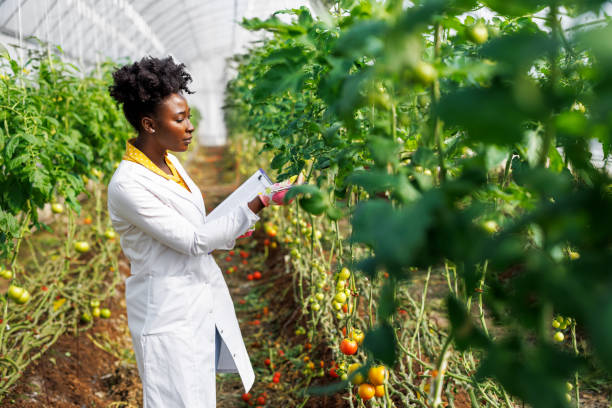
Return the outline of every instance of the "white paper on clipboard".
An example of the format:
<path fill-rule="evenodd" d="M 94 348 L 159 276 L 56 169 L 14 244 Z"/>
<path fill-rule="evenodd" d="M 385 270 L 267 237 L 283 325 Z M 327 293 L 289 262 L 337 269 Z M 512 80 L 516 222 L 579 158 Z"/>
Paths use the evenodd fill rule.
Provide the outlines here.
<path fill-rule="evenodd" d="M 229 214 L 242 204 L 250 201 L 260 193 L 263 193 L 266 188 L 272 186 L 273 184 L 263 169 L 259 169 L 250 177 L 227 197 L 226 199 L 213 209 L 207 216 L 207 221 Z"/>

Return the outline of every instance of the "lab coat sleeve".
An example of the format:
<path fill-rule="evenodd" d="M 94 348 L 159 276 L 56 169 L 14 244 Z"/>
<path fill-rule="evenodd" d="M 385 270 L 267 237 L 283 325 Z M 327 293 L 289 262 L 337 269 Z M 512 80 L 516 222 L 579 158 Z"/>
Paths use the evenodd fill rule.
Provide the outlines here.
<path fill-rule="evenodd" d="M 232 213 L 205 223 L 203 228 L 197 228 L 187 219 L 174 209 L 164 204 L 154 193 L 137 183 L 110 183 L 108 191 L 108 201 L 109 211 L 172 249 L 185 254 L 195 256 L 209 253 L 214 250 L 233 246 L 236 238 L 247 231 L 260 218 L 250 210 L 246 202 L 237 207 Z"/>

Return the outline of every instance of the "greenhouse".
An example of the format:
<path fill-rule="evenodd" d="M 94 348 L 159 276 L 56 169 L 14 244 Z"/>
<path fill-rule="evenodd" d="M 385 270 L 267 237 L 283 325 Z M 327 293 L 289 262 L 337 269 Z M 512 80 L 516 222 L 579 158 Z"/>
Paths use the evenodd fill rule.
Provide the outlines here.
<path fill-rule="evenodd" d="M 307 0 L 157 1 L 149 0 L 0 0 L 0 407 L 56 407 L 233 408 L 237 407 L 356 408 L 427 408 L 612 407 L 612 160 L 612 1 L 604 0 Z"/>

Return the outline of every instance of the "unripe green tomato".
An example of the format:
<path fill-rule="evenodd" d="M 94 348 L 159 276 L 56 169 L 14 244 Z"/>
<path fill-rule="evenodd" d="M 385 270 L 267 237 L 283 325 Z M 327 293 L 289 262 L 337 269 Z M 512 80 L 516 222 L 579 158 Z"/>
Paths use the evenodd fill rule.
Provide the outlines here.
<path fill-rule="evenodd" d="M 350 290 L 347 288 L 345 288 L 344 292 L 347 298 L 349 298 L 349 297 L 351 294 Z"/>
<path fill-rule="evenodd" d="M 333 301 L 332 305 L 334 309 L 338 311 L 341 310 L 342 306 L 342 304 L 335 301 Z"/>
<path fill-rule="evenodd" d="M 488 35 L 489 35 L 488 31 L 487 26 L 480 22 L 474 25 L 468 29 L 468 36 L 470 40 L 477 44 L 482 44 L 488 40 Z"/>
<path fill-rule="evenodd" d="M 111 311 L 107 308 L 101 308 L 100 311 L 100 316 L 103 318 L 109 318 L 111 315 Z"/>
<path fill-rule="evenodd" d="M 87 312 L 83 312 L 80 318 L 83 322 L 87 323 L 91 322 L 92 318 L 90 314 Z"/>
<path fill-rule="evenodd" d="M 489 233 L 492 234 L 498 231 L 499 227 L 497 223 L 493 220 L 487 220 L 482 223 L 482 227 Z"/>
<path fill-rule="evenodd" d="M 30 298 L 30 293 L 26 290 L 24 289 L 23 293 L 21 295 L 17 300 L 16 298 L 17 303 L 22 304 L 24 304 L 28 302 Z"/>
<path fill-rule="evenodd" d="M 558 342 L 562 342 L 564 340 L 564 336 L 562 332 L 558 331 L 554 334 L 553 339 Z"/>
<path fill-rule="evenodd" d="M 92 313 L 93 317 L 100 317 L 101 309 L 99 307 L 95 307 L 92 309 Z"/>
<path fill-rule="evenodd" d="M 340 292 L 344 291 L 344 290 L 346 286 L 346 282 L 341 280 L 336 283 L 336 292 Z"/>
<path fill-rule="evenodd" d="M 90 302 L 90 306 L 91 308 L 95 308 L 100 306 L 100 301 L 98 300 L 91 300 Z"/>
<path fill-rule="evenodd" d="M 416 80 L 425 86 L 430 85 L 437 77 L 437 72 L 436 68 L 432 65 L 424 61 L 419 61 L 414 69 L 414 73 Z"/>
<path fill-rule="evenodd" d="M 553 320 L 552 323 L 552 327 L 554 328 L 558 328 L 556 329 L 560 328 L 560 324 L 557 320 Z"/>
<path fill-rule="evenodd" d="M 318 301 L 322 301 L 324 298 L 324 294 L 320 292 L 319 292 L 315 294 L 315 296 Z"/>
<path fill-rule="evenodd" d="M 318 272 L 323 273 L 325 272 L 325 268 L 321 265 L 318 265 L 317 268 Z"/>
<path fill-rule="evenodd" d="M 570 382 L 566 382 L 566 388 L 568 392 L 571 392 L 573 388 L 573 384 Z"/>
<path fill-rule="evenodd" d="M 316 239 L 320 239 L 322 236 L 322 232 L 319 230 L 315 230 L 315 233 L 314 234 Z"/>
<path fill-rule="evenodd" d="M 318 288 L 322 288 L 324 287 L 326 282 L 322 280 L 318 280 L 320 281 L 317 281 L 316 285 Z"/>
<path fill-rule="evenodd" d="M 108 239 L 115 239 L 116 237 L 116 232 L 111 228 L 105 230 L 104 236 Z"/>
<path fill-rule="evenodd" d="M 292 225 L 296 225 L 297 223 L 297 219 L 293 218 L 292 218 L 290 222 L 291 222 Z"/>
<path fill-rule="evenodd" d="M 564 323 L 560 323 L 560 327 L 559 328 L 560 330 L 564 330 L 567 329 L 568 326 L 566 322 L 562 322 Z"/>
<path fill-rule="evenodd" d="M 308 299 L 309 303 L 315 303 L 316 301 L 317 300 L 313 297 L 309 297 Z"/>
<path fill-rule="evenodd" d="M 57 214 L 58 213 L 63 213 L 64 209 L 63 205 L 59 203 L 52 203 L 51 206 L 52 212 Z"/>
<path fill-rule="evenodd" d="M 301 258 L 301 254 L 300 253 L 296 248 L 292 248 L 290 252 L 291 256 L 295 257 L 295 258 L 299 259 Z"/>
<path fill-rule="evenodd" d="M 1 276 L 4 278 L 8 280 L 12 279 L 13 275 L 12 271 L 4 269 L 3 271 L 2 269 Z"/>
<path fill-rule="evenodd" d="M 334 297 L 334 301 L 338 303 L 343 304 L 346 302 L 347 298 L 346 294 L 343 292 L 338 292 Z"/>
<path fill-rule="evenodd" d="M 343 267 L 339 273 L 338 276 L 339 280 L 344 281 L 348 280 L 350 278 L 351 274 L 348 268 L 344 267 Z"/>
<path fill-rule="evenodd" d="M 341 320 L 344 316 L 342 312 L 337 312 L 336 314 L 336 318 L 339 320 Z"/>
<path fill-rule="evenodd" d="M 314 311 L 318 311 L 320 309 L 320 305 L 318 303 L 315 303 L 311 304 L 311 309 Z"/>
<path fill-rule="evenodd" d="M 87 242 L 83 241 L 78 241 L 74 243 L 74 247 L 77 252 L 82 253 L 88 252 L 90 250 L 90 246 Z"/>
<path fill-rule="evenodd" d="M 25 289 L 17 286 L 15 285 L 10 285 L 7 292 L 9 297 L 15 300 L 18 300 L 21 296 L 24 293 Z"/>
<path fill-rule="evenodd" d="M 572 398 L 571 394 L 567 393 L 565 395 L 567 402 L 571 402 Z"/>

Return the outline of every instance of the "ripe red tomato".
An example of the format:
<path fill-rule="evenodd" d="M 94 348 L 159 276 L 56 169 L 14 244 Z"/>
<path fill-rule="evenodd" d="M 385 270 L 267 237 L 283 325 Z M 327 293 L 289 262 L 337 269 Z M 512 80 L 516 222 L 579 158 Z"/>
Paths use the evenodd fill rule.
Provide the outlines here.
<path fill-rule="evenodd" d="M 260 271 L 255 271 L 253 274 L 253 278 L 257 280 L 260 279 L 261 279 L 262 275 Z"/>
<path fill-rule="evenodd" d="M 242 262 L 243 265 L 247 265 L 248 263 L 249 262 L 245 259 L 243 259 Z"/>
<path fill-rule="evenodd" d="M 253 274 L 248 274 L 247 276 L 247 280 L 249 280 L 249 281 L 253 280 Z"/>
<path fill-rule="evenodd" d="M 340 348 L 341 352 L 346 355 L 353 355 L 357 352 L 358 346 L 357 342 L 353 340 L 347 339 L 349 338 L 344 338 L 341 343 Z"/>
<path fill-rule="evenodd" d="M 329 375 L 333 378 L 338 378 L 339 376 L 336 372 L 336 367 L 331 367 L 329 370 Z"/>
<path fill-rule="evenodd" d="M 230 256 L 234 256 L 235 255 L 235 251 L 234 250 L 230 250 L 229 253 Z"/>
<path fill-rule="evenodd" d="M 249 393 L 246 393 L 242 394 L 242 399 L 245 401 L 249 401 L 251 397 L 251 394 Z"/>
<path fill-rule="evenodd" d="M 268 366 L 271 364 L 271 360 L 268 358 L 267 357 L 264 361 L 264 363 L 267 367 Z"/>
<path fill-rule="evenodd" d="M 229 262 L 229 260 L 230 262 L 232 258 L 229 256 L 228 256 L 224 259 Z"/>
<path fill-rule="evenodd" d="M 265 404 L 265 398 L 262 396 L 261 396 L 257 398 L 257 403 L 262 405 Z"/>
<path fill-rule="evenodd" d="M 265 239 L 264 241 L 264 245 L 267 246 L 270 244 L 270 240 L 269 239 Z"/>
<path fill-rule="evenodd" d="M 248 253 L 242 250 L 240 251 L 240 255 L 242 258 L 246 258 L 250 255 Z"/>

